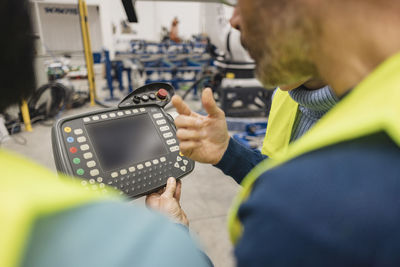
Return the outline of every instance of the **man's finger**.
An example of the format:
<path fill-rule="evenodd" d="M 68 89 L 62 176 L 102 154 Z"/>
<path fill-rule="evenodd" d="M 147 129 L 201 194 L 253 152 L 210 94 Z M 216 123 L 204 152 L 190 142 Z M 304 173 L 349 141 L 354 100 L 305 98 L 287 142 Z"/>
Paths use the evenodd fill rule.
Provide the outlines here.
<path fill-rule="evenodd" d="M 176 192 L 175 190 L 174 198 L 179 202 L 180 202 L 181 194 L 182 183 L 181 180 L 178 180 L 177 183 Z"/>
<path fill-rule="evenodd" d="M 156 208 L 157 206 L 158 200 L 160 196 L 159 194 L 154 193 L 146 197 L 145 202 L 148 207 L 152 208 Z"/>
<path fill-rule="evenodd" d="M 188 106 L 182 99 L 180 96 L 175 95 L 174 97 L 173 95 L 172 102 L 173 106 L 174 106 L 179 114 L 189 116 L 193 113 L 192 112 L 190 108 Z"/>
<path fill-rule="evenodd" d="M 178 129 L 179 128 L 192 128 L 197 129 L 202 127 L 202 120 L 199 118 L 190 117 L 190 116 L 181 115 L 177 117 L 174 122 Z"/>
<path fill-rule="evenodd" d="M 222 110 L 218 107 L 214 99 L 212 90 L 209 88 L 207 88 L 203 90 L 202 97 L 202 103 L 205 110 L 210 116 L 215 117 L 220 115 Z"/>
<path fill-rule="evenodd" d="M 194 130 L 182 128 L 179 128 L 176 134 L 178 139 L 181 141 L 186 140 L 195 140 L 193 141 L 201 140 L 207 137 L 203 135 L 206 135 L 200 130 Z"/>
<path fill-rule="evenodd" d="M 177 182 L 176 184 L 176 179 L 172 177 L 170 177 L 167 182 L 166 189 L 162 196 L 169 198 L 173 198 L 174 195 L 176 190 Z"/>
<path fill-rule="evenodd" d="M 198 141 L 189 140 L 191 141 L 181 141 L 179 145 L 180 149 L 184 155 L 190 156 L 192 150 L 197 148 L 201 146 L 201 142 L 196 142 Z"/>

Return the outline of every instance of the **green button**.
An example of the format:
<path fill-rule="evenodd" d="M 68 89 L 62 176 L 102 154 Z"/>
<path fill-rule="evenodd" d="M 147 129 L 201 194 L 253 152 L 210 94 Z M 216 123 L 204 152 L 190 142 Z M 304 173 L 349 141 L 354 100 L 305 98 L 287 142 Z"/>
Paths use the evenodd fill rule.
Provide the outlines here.
<path fill-rule="evenodd" d="M 77 172 L 78 175 L 83 175 L 85 173 L 83 169 L 78 169 Z"/>
<path fill-rule="evenodd" d="M 78 158 L 74 158 L 73 161 L 74 164 L 78 164 L 82 161 Z"/>

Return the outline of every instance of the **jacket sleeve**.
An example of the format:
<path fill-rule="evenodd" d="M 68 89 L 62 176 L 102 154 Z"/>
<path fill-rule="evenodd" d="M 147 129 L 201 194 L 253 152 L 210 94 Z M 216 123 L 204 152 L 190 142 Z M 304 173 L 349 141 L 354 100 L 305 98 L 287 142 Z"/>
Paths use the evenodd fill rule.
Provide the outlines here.
<path fill-rule="evenodd" d="M 238 142 L 232 138 L 230 138 L 229 144 L 227 149 L 223 157 L 219 163 L 213 166 L 218 168 L 222 171 L 227 175 L 231 176 L 236 182 L 240 184 L 247 174 L 257 165 L 262 161 L 267 158 L 266 156 L 261 154 L 261 152 L 249 149 L 242 145 Z"/>

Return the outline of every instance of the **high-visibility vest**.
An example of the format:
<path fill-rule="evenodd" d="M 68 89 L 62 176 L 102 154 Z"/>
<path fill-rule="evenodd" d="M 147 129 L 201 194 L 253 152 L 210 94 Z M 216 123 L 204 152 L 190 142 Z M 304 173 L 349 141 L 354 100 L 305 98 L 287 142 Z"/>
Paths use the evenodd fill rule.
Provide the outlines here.
<path fill-rule="evenodd" d="M 72 179 L 63 177 L 59 178 L 53 173 L 43 168 L 38 165 L 3 150 L 0 150 L 0 266 L 5 267 L 13 267 L 18 266 L 21 262 L 26 244 L 33 225 L 40 217 L 76 207 L 80 205 L 111 198 L 94 192 L 85 190 L 77 182 Z"/>
<path fill-rule="evenodd" d="M 288 147 L 287 153 L 283 154 L 279 153 L 275 158 L 265 160 L 254 168 L 246 177 L 242 183 L 243 188 L 235 200 L 229 218 L 229 228 L 231 240 L 235 243 L 240 239 L 243 229 L 238 217 L 238 211 L 241 204 L 246 201 L 251 193 L 253 185 L 258 178 L 264 173 L 304 154 L 332 145 L 366 136 L 383 131 L 400 147 L 400 53 L 385 61 L 355 88 L 340 102 L 331 110 L 307 133 L 297 141 Z"/>
<path fill-rule="evenodd" d="M 291 97 L 288 92 L 277 89 L 277 90 L 273 99 L 270 113 L 268 121 L 268 125 L 267 130 L 263 144 L 262 153 L 270 158 L 274 158 L 279 153 L 285 154 L 290 141 L 291 136 L 293 127 L 296 117 L 298 110 L 298 103 L 294 101 Z"/>

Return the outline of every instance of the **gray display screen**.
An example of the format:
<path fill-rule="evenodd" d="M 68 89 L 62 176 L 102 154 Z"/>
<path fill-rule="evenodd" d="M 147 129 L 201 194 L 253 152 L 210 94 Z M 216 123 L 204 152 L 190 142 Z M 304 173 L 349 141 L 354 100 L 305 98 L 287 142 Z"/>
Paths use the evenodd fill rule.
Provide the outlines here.
<path fill-rule="evenodd" d="M 111 171 L 116 169 L 125 168 L 133 164 L 158 157 L 167 154 L 167 150 L 157 130 L 148 113 L 134 116 L 85 125 L 94 149 L 102 168 L 106 172 Z"/>

